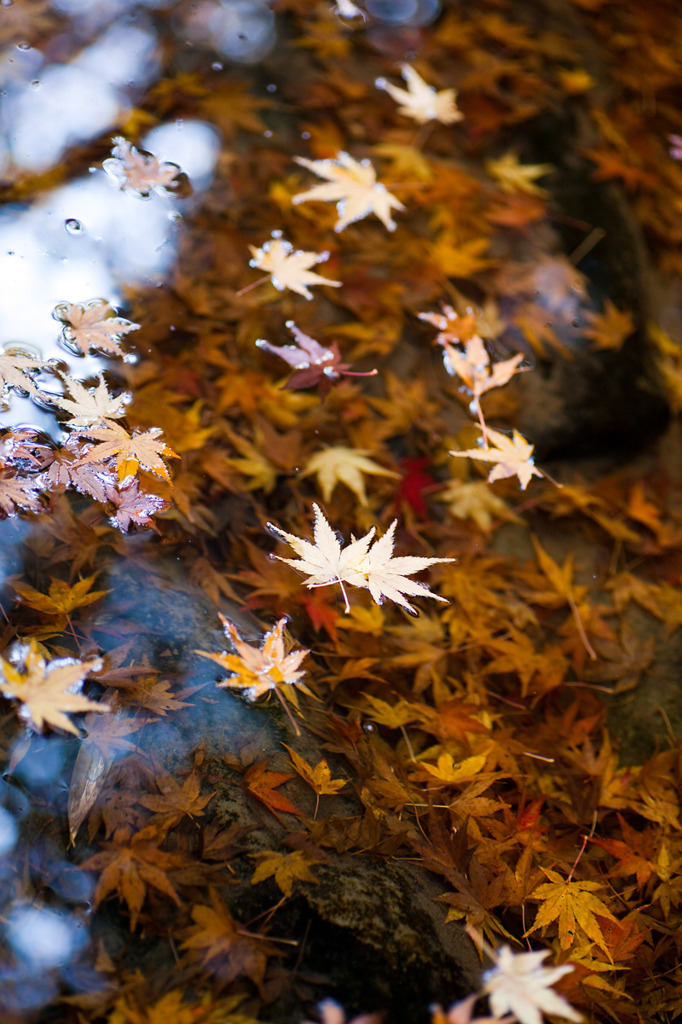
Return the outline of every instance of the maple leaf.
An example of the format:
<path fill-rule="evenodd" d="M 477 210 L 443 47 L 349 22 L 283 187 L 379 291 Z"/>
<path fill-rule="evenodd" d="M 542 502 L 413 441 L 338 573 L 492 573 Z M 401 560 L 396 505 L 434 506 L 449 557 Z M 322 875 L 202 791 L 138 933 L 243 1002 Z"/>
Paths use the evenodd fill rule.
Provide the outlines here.
<path fill-rule="evenodd" d="M 447 503 L 450 514 L 460 519 L 472 519 L 480 530 L 487 533 L 493 525 L 494 518 L 510 520 L 516 519 L 507 504 L 495 494 L 486 481 L 469 482 L 453 479 L 447 483 L 446 488 L 436 495 L 437 500 Z"/>
<path fill-rule="evenodd" d="M 327 184 L 318 185 L 291 198 L 294 204 L 310 201 L 336 202 L 339 219 L 335 226 L 335 231 L 340 232 L 350 224 L 374 213 L 389 231 L 395 230 L 396 225 L 391 216 L 391 209 L 401 210 L 405 208 L 376 178 L 376 172 L 369 160 L 356 161 L 347 152 L 339 151 L 335 158 L 313 161 L 300 157 L 294 157 L 296 162 L 312 171 L 320 177 L 327 179 Z"/>
<path fill-rule="evenodd" d="M 502 1022 L 506 1024 L 513 1024 L 515 1017 L 511 1015 L 500 1017 L 473 1017 L 475 1005 L 479 997 L 477 992 L 450 1006 L 446 1014 L 441 1005 L 436 1004 L 431 1007 L 431 1024 L 498 1024 Z"/>
<path fill-rule="evenodd" d="M 110 592 L 109 590 L 91 591 L 90 589 L 99 573 L 95 573 L 90 576 L 78 581 L 72 585 L 63 580 L 56 578 L 51 578 L 47 595 L 27 584 L 20 582 L 13 583 L 13 588 L 20 596 L 23 603 L 32 608 L 44 614 L 59 616 L 68 616 L 75 609 L 95 602 Z"/>
<path fill-rule="evenodd" d="M 610 877 L 618 877 L 635 875 L 639 887 L 643 888 L 655 871 L 654 858 L 656 843 L 656 836 L 650 829 L 636 830 L 629 825 L 619 813 L 618 818 L 623 837 L 623 841 L 613 838 L 593 838 L 592 842 L 615 858 L 617 862 L 608 872 Z"/>
<path fill-rule="evenodd" d="M 532 455 L 534 446 L 528 443 L 518 431 L 514 430 L 512 439 L 486 425 L 486 439 L 495 446 L 449 452 L 456 457 L 466 457 L 485 462 L 495 463 L 488 476 L 488 482 L 517 475 L 520 486 L 524 491 L 532 476 L 542 477 L 544 474 L 534 466 Z"/>
<path fill-rule="evenodd" d="M 220 897 L 215 889 L 211 888 L 209 893 L 211 905 L 195 904 L 192 910 L 192 918 L 195 923 L 187 929 L 181 948 L 199 953 L 204 967 L 215 973 L 224 985 L 239 977 L 249 977 L 259 986 L 264 976 L 267 957 L 277 951 L 259 936 L 251 934 L 235 920 L 228 906 Z M 237 1019 L 232 1014 L 227 1019 Z"/>
<path fill-rule="evenodd" d="M 107 498 L 115 507 L 114 513 L 109 516 L 109 522 L 123 532 L 127 532 L 131 524 L 142 526 L 152 525 L 151 516 L 170 507 L 170 502 L 165 498 L 151 492 L 140 490 L 139 479 L 135 478 L 130 484 L 117 490 Z"/>
<path fill-rule="evenodd" d="M 10 388 L 17 389 L 20 393 L 37 394 L 37 388 L 33 376 L 48 365 L 44 362 L 31 358 L 18 346 L 5 346 L 0 349 L 0 399 L 4 401 Z"/>
<path fill-rule="evenodd" d="M 125 413 L 125 407 L 133 398 L 127 391 L 115 397 L 109 392 L 103 376 L 100 372 L 97 388 L 86 388 L 83 383 L 72 378 L 67 374 L 61 375 L 71 397 L 55 396 L 51 399 L 54 404 L 68 412 L 71 416 L 64 424 L 70 428 L 89 426 L 122 417 Z"/>
<path fill-rule="evenodd" d="M 102 166 L 109 177 L 125 192 L 141 198 L 148 198 L 154 191 L 168 196 L 181 192 L 183 198 L 192 193 L 187 178 L 176 163 L 168 162 L 161 162 L 153 155 L 143 150 L 138 149 L 122 136 L 113 137 L 112 156 L 104 160 Z"/>
<path fill-rule="evenodd" d="M 490 389 L 503 386 L 520 370 L 520 364 L 525 357 L 520 353 L 506 360 L 492 364 L 483 340 L 475 330 L 476 319 L 471 310 L 461 319 L 452 307 L 445 305 L 442 314 L 420 313 L 419 318 L 432 324 L 441 330 L 435 341 L 442 346 L 444 351 L 444 364 L 449 374 L 459 376 L 472 396 L 471 411 L 477 412 L 480 397 Z M 465 345 L 463 353 L 451 343 L 453 341 Z"/>
<path fill-rule="evenodd" d="M 583 329 L 583 334 L 593 340 L 595 349 L 600 350 L 616 350 L 620 349 L 624 341 L 634 333 L 635 327 L 633 314 L 629 311 L 620 311 L 611 300 L 607 298 L 604 303 L 603 312 L 589 311 L 584 314 L 590 326 Z"/>
<path fill-rule="evenodd" d="M 157 813 L 149 824 L 155 825 L 162 831 L 166 831 L 178 824 L 186 816 L 192 819 L 197 816 L 203 816 L 205 807 L 215 794 L 201 795 L 200 791 L 201 783 L 198 773 L 194 769 L 180 787 L 173 776 L 156 772 L 155 781 L 160 791 L 159 795 L 153 794 L 140 796 L 137 801 L 144 807 Z"/>
<path fill-rule="evenodd" d="M 319 860 L 308 858 L 300 849 L 288 853 L 273 851 L 262 852 L 250 855 L 261 859 L 261 863 L 257 866 L 251 879 L 252 885 L 274 876 L 274 880 L 284 895 L 289 898 L 292 894 L 294 881 L 299 881 L 317 884 L 317 878 L 310 872 L 310 866 L 321 862 Z"/>
<path fill-rule="evenodd" d="M 288 543 L 300 557 L 296 560 L 276 556 L 281 560 L 311 577 L 305 584 L 309 587 L 323 586 L 340 583 L 344 596 L 346 613 L 350 608 L 343 583 L 368 589 L 373 600 L 380 605 L 385 597 L 395 602 L 412 614 L 418 614 L 403 595 L 424 596 L 448 603 L 440 596 L 432 593 L 427 585 L 405 578 L 438 562 L 451 562 L 453 558 L 425 558 L 412 556 L 392 557 L 397 520 L 393 521 L 387 532 L 371 546 L 375 532 L 374 526 L 362 539 L 354 540 L 343 551 L 337 537 L 318 505 L 314 504 L 315 519 L 314 532 L 314 544 L 290 534 L 273 524 L 267 524 L 270 531 Z"/>
<path fill-rule="evenodd" d="M 320 1016 L 320 1020 L 319 1024 L 381 1024 L 383 1015 L 377 1013 L 361 1014 L 348 1021 L 344 1010 L 341 1005 L 333 999 L 329 998 L 319 1003 L 317 1008 Z M 306 1021 L 301 1024 L 316 1024 L 316 1022 Z"/>
<path fill-rule="evenodd" d="M 235 626 L 221 614 L 220 616 L 225 634 L 235 648 L 238 654 L 230 654 L 225 651 L 217 654 L 201 651 L 194 652 L 214 661 L 234 674 L 219 682 L 218 686 L 242 690 L 248 700 L 255 700 L 272 689 L 279 695 L 281 685 L 295 686 L 312 696 L 311 691 L 301 682 L 306 673 L 298 667 L 309 652 L 306 648 L 285 654 L 283 632 L 287 619 L 282 617 L 265 636 L 260 649 L 247 644 L 241 639 Z"/>
<path fill-rule="evenodd" d="M 98 880 L 94 896 L 95 905 L 99 905 L 107 896 L 116 891 L 128 906 L 130 913 L 130 931 L 134 930 L 146 896 L 147 887 L 151 886 L 169 897 L 179 906 L 180 900 L 167 874 L 170 869 L 185 867 L 187 862 L 181 856 L 161 850 L 148 836 L 139 833 L 129 837 L 123 834 L 117 836 L 114 840 L 101 843 L 102 849 L 82 863 L 83 870 L 100 870 L 101 874 Z"/>
<path fill-rule="evenodd" d="M 255 343 L 257 347 L 280 357 L 296 370 L 285 386 L 287 388 L 301 388 L 313 386 L 324 380 L 338 380 L 340 376 L 375 376 L 378 371 L 374 369 L 365 373 L 350 371 L 350 364 L 342 362 L 336 341 L 326 348 L 318 343 L 315 339 L 301 331 L 292 320 L 285 323 L 295 338 L 297 345 L 276 346 L 263 339 L 257 339 Z"/>
<path fill-rule="evenodd" d="M 499 158 L 487 160 L 485 164 L 487 170 L 497 182 L 503 192 L 511 194 L 521 193 L 533 196 L 545 197 L 549 194 L 546 190 L 535 184 L 537 179 L 546 175 L 554 170 L 554 166 L 548 163 L 540 164 L 521 164 L 518 159 L 518 155 L 511 150 Z"/>
<path fill-rule="evenodd" d="M 354 19 L 359 17 L 363 20 L 367 20 L 367 15 L 351 0 L 333 0 L 333 11 L 341 18 Z"/>
<path fill-rule="evenodd" d="M 502 946 L 495 953 L 495 966 L 484 973 L 482 993 L 487 994 L 493 1016 L 498 1018 L 510 1011 L 521 1024 L 542 1024 L 542 1013 L 579 1022 L 584 1018 L 565 999 L 554 991 L 552 987 L 559 979 L 573 970 L 573 965 L 569 964 L 550 968 L 541 966 L 543 961 L 549 954 L 548 950 L 515 954 L 508 946 Z"/>
<path fill-rule="evenodd" d="M 283 744 L 291 757 L 293 765 L 296 771 L 311 787 L 316 794 L 317 798 L 315 810 L 313 817 L 316 818 L 319 805 L 319 796 L 324 795 L 333 795 L 346 786 L 348 779 L 332 779 L 328 763 L 323 757 L 314 768 L 294 750 L 287 745 Z"/>
<path fill-rule="evenodd" d="M 557 921 L 560 945 L 564 950 L 569 948 L 581 932 L 598 945 L 608 955 L 609 951 L 596 916 L 615 921 L 614 916 L 605 904 L 593 893 L 603 888 L 602 883 L 595 881 L 579 881 L 567 880 L 555 871 L 541 868 L 549 881 L 538 886 L 531 894 L 532 898 L 541 903 L 533 927 L 526 932 L 526 936 L 539 929 L 546 929 L 552 922 Z"/>
<path fill-rule="evenodd" d="M 162 438 L 162 431 L 155 427 L 143 432 L 136 432 L 131 435 L 120 424 L 110 421 L 101 426 L 83 428 L 80 432 L 85 436 L 101 442 L 84 455 L 79 462 L 81 466 L 102 462 L 116 455 L 117 472 L 119 481 L 123 482 L 136 475 L 139 466 L 171 483 L 171 478 L 162 457 L 178 457 Z"/>
<path fill-rule="evenodd" d="M 293 773 L 267 771 L 267 761 L 260 761 L 250 767 L 244 774 L 243 783 L 246 789 L 259 800 L 278 818 L 277 811 L 303 817 L 303 812 L 287 797 L 277 791 L 277 787 L 295 777 Z"/>
<path fill-rule="evenodd" d="M 371 453 L 366 449 L 356 449 L 343 446 L 334 446 L 325 448 L 311 456 L 299 476 L 304 477 L 315 474 L 321 489 L 324 501 L 329 503 L 337 483 L 343 483 L 355 494 L 363 506 L 367 505 L 367 497 L 362 473 L 394 477 L 400 476 L 396 472 L 386 469 L 367 457 Z"/>
<path fill-rule="evenodd" d="M 46 661 L 36 640 L 32 639 L 29 644 L 18 642 L 10 648 L 9 660 L 0 657 L 0 691 L 7 697 L 21 702 L 19 716 L 40 731 L 46 725 L 63 729 L 80 737 L 78 729 L 68 717 L 68 713 L 85 711 L 108 712 L 109 707 L 86 698 L 79 692 L 87 675 L 100 670 L 102 666 L 100 658 L 83 661 L 72 658 L 62 658 Z"/>
<path fill-rule="evenodd" d="M 271 275 L 271 281 L 275 288 L 280 291 L 287 289 L 294 291 L 309 300 L 313 298 L 308 286 L 322 284 L 334 287 L 341 287 L 341 282 L 329 279 L 310 270 L 311 266 L 324 262 L 329 258 L 330 253 L 326 251 L 319 253 L 294 249 L 291 243 L 282 239 L 281 231 L 272 231 L 272 240 L 267 241 L 260 247 L 249 246 L 252 256 L 248 265 L 262 269 Z"/>
<path fill-rule="evenodd" d="M 45 507 L 41 494 L 41 485 L 40 480 L 25 478 L 15 473 L 0 469 L 0 510 L 7 517 L 15 516 L 20 510 L 38 512 L 42 511 Z"/>
<path fill-rule="evenodd" d="M 457 92 L 453 87 L 439 91 L 425 82 L 414 68 L 404 63 L 401 67 L 401 74 L 407 85 L 407 89 L 396 87 L 382 77 L 375 80 L 376 87 L 386 91 L 399 104 L 398 113 L 411 118 L 422 125 L 431 120 L 437 120 L 446 126 L 460 120 L 463 116 L 456 103 Z"/>
<path fill-rule="evenodd" d="M 420 769 L 424 769 L 428 774 L 446 784 L 455 784 L 469 781 L 480 773 L 486 762 L 486 755 L 475 755 L 456 762 L 451 754 L 443 752 L 438 758 L 436 766 L 425 763 L 420 763 Z M 419 777 L 424 777 L 422 772 Z"/>
<path fill-rule="evenodd" d="M 63 323 L 62 337 L 68 348 L 80 355 L 86 355 L 91 349 L 119 357 L 124 355 L 119 345 L 121 336 L 141 326 L 116 315 L 115 309 L 104 299 L 94 299 L 84 303 L 77 304 L 59 303 L 52 312 L 53 317 Z"/>

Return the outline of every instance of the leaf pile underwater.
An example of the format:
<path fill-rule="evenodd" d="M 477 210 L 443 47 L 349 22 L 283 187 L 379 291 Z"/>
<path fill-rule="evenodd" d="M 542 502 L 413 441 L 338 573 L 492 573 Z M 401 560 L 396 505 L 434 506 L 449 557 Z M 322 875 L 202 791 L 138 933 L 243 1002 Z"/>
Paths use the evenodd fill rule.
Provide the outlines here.
<path fill-rule="evenodd" d="M 0 487 L 3 631 L 0 647 L 3 897 L 0 1003 L 3 1021 L 84 1024 L 344 1023 L 580 1020 L 669 1023 L 682 1014 L 682 780 L 680 691 L 682 536 L 680 287 L 682 226 L 682 13 L 672 0 L 645 7 L 636 0 L 482 0 L 478 3 L 297 0 L 107 4 L 9 0 L 0 5 L 8 133 L 0 148 L 4 297 Z M 612 374 L 623 444 L 616 457 L 550 459 L 553 444 L 527 428 L 554 415 L 553 367 L 586 379 L 598 365 Z M 599 255 L 614 239 L 561 197 L 567 177 L 617 207 L 645 273 L 607 288 Z M 673 415 L 662 441 L 645 402 L 657 389 Z M 621 397 L 622 368 L 634 353 L 641 406 Z M 93 123 L 74 116 L 87 87 Z"/>

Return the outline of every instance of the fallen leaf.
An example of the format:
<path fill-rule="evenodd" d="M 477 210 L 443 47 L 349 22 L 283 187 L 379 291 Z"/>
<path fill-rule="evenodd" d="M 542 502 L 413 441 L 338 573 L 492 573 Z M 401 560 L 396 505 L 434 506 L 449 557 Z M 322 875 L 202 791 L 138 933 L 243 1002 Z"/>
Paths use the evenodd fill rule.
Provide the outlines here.
<path fill-rule="evenodd" d="M 249 246 L 252 256 L 249 265 L 263 270 L 270 275 L 272 283 L 278 291 L 288 289 L 297 293 L 309 300 L 313 298 L 308 286 L 322 284 L 333 287 L 340 287 L 342 283 L 324 277 L 310 270 L 312 266 L 326 261 L 330 255 L 327 251 L 320 253 L 295 250 L 291 243 L 281 238 L 281 232 L 275 231 L 271 240 L 266 241 L 261 247 Z"/>
<path fill-rule="evenodd" d="M 317 884 L 318 880 L 310 871 L 310 866 L 320 862 L 307 857 L 300 849 L 292 852 L 265 851 L 250 855 L 261 859 L 251 878 L 252 886 L 273 876 L 284 896 L 289 898 L 292 894 L 294 881 L 299 881 Z"/>
<path fill-rule="evenodd" d="M 35 639 L 28 644 L 18 642 L 10 649 L 10 661 L 0 657 L 0 690 L 4 696 L 21 702 L 19 716 L 29 722 L 40 732 L 45 725 L 63 729 L 80 737 L 79 731 L 66 714 L 85 711 L 108 712 L 110 707 L 85 697 L 79 692 L 87 675 L 100 670 L 102 666 L 100 659 L 83 661 L 73 658 L 62 658 L 46 661 Z"/>
<path fill-rule="evenodd" d="M 292 198 L 294 204 L 310 201 L 336 202 L 339 216 L 335 229 L 338 233 L 352 223 L 374 213 L 389 231 L 395 230 L 396 225 L 390 215 L 392 209 L 403 210 L 404 206 L 376 178 L 376 172 L 369 160 L 356 161 L 347 152 L 339 151 L 335 158 L 313 161 L 300 157 L 294 157 L 296 162 L 312 171 L 320 177 L 327 179 L 327 184 L 318 185 Z"/>
<path fill-rule="evenodd" d="M 456 103 L 457 91 L 451 88 L 438 91 L 424 81 L 417 71 L 408 64 L 402 64 L 400 73 L 407 84 L 407 90 L 393 85 L 384 78 L 378 78 L 375 82 L 376 87 L 386 91 L 399 104 L 398 113 L 411 118 L 421 125 L 435 119 L 443 124 L 448 125 L 461 120 L 463 116 Z"/>
<path fill-rule="evenodd" d="M 396 520 L 391 525 L 383 537 L 372 544 L 375 528 L 342 550 L 340 542 L 318 506 L 313 504 L 315 515 L 314 544 L 290 534 L 273 524 L 268 524 L 269 530 L 293 547 L 300 557 L 296 560 L 276 557 L 311 577 L 306 583 L 307 587 L 323 586 L 339 583 L 344 594 L 346 613 L 350 610 L 343 583 L 369 589 L 372 599 L 380 605 L 385 597 L 400 605 L 412 614 L 418 614 L 403 595 L 426 596 L 441 601 L 445 599 L 431 592 L 426 585 L 405 578 L 436 563 L 454 561 L 450 558 L 426 558 L 410 556 L 392 557 Z"/>
<path fill-rule="evenodd" d="M 394 477 L 400 476 L 396 472 L 389 470 L 368 458 L 369 450 L 349 448 L 344 446 L 327 447 L 312 455 L 299 475 L 304 478 L 315 473 L 321 489 L 324 502 L 330 502 L 337 483 L 343 483 L 355 494 L 363 506 L 367 504 L 367 497 L 362 473 Z"/>

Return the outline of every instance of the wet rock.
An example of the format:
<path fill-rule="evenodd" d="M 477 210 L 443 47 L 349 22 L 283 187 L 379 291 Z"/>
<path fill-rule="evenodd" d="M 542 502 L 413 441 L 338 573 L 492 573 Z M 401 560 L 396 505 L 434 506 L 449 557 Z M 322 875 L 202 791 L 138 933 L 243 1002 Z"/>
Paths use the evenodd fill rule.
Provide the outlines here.
<path fill-rule="evenodd" d="M 657 286 L 642 230 L 635 218 L 623 188 L 616 182 L 593 180 L 594 164 L 581 154 L 584 149 L 603 147 L 592 112 L 608 95 L 608 79 L 594 42 L 575 8 L 559 0 L 531 0 L 514 6 L 514 16 L 534 30 L 553 30 L 572 43 L 597 84 L 587 100 L 578 98 L 525 124 L 511 141 L 522 163 L 551 163 L 556 170 L 542 182 L 551 194 L 552 223 L 542 225 L 530 240 L 531 255 L 517 251 L 514 257 L 530 261 L 524 282 L 510 281 L 502 304 L 512 311 L 529 298 L 546 314 L 545 326 L 556 335 L 562 350 L 546 345 L 544 355 L 534 354 L 535 370 L 517 380 L 522 403 L 517 427 L 535 443 L 539 458 L 582 456 L 611 452 L 628 453 L 652 440 L 665 429 L 670 415 L 647 330 L 657 308 Z M 590 315 L 603 312 L 609 303 L 632 315 L 634 330 L 618 350 L 597 350 L 589 335 Z M 508 332 L 509 347 L 519 349 L 520 332 Z"/>

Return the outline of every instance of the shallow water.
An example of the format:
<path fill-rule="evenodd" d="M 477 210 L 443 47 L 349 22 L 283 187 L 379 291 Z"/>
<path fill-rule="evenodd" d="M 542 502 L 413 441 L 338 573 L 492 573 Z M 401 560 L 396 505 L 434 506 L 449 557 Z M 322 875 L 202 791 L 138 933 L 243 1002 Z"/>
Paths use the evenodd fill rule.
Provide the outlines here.
<path fill-rule="evenodd" d="M 613 70 L 590 26 L 591 3 L 515 6 L 490 0 L 472 12 L 439 0 L 281 0 L 0 0 L 0 183 L 0 354 L 19 360 L 4 393 L 0 541 L 3 774 L 0 805 L 1 999 L 3 1021 L 126 1024 L 300 1022 L 330 995 L 354 1013 L 387 1011 L 390 1022 L 445 1021 L 434 1011 L 479 989 L 480 961 L 461 924 L 473 924 L 492 945 L 522 939 L 545 868 L 567 876 L 585 834 L 620 837 L 617 811 L 680 854 L 674 735 L 680 727 L 679 696 L 659 690 L 642 729 L 620 723 L 632 761 L 648 755 L 660 706 L 671 740 L 657 793 L 669 817 L 650 809 L 639 771 L 599 793 L 593 742 L 610 766 L 603 684 L 635 686 L 654 664 L 673 672 L 678 640 L 660 651 L 679 624 L 667 590 L 665 631 L 642 596 L 609 606 L 617 573 L 639 572 L 642 586 L 679 583 L 680 478 L 650 446 L 647 463 L 612 482 L 622 454 L 664 430 L 669 406 L 645 331 L 653 300 L 665 294 L 664 325 L 678 322 L 674 288 L 665 267 L 675 230 L 652 247 L 650 210 L 593 177 L 585 156 Z M 428 570 L 432 592 L 405 589 L 422 614 L 412 620 L 388 599 L 373 603 L 366 583 L 308 590 L 284 562 L 283 534 L 311 539 L 315 502 L 342 539 L 386 532 L 398 516 L 396 554 L 455 561 Z M 286 616 L 286 651 L 306 649 L 306 692 L 253 703 L 215 682 L 229 678 L 236 641 L 218 612 L 256 649 Z M 617 989 L 619 1013 L 637 992 L 654 1019 L 671 1020 L 675 961 L 679 866 L 672 891 L 646 918 L 661 959 L 618 945 L 613 962 L 635 979 Z M 510 386 L 472 400 L 420 312 L 438 317 L 448 304 L 487 341 L 478 373 L 521 352 L 523 369 Z M 479 411 L 494 430 L 522 429 L 545 462 L 526 460 L 528 493 L 513 478 L 485 487 L 488 469 L 447 453 L 477 449 Z M 292 198 L 321 185 L 321 162 L 345 153 L 378 169 L 374 206 L 343 223 L 350 204 Z M 583 964 L 568 997 L 594 1020 L 607 1019 L 610 994 L 583 982 L 606 970 L 589 929 L 572 944 L 555 932 L 541 935 L 555 956 Z M 405 88 L 405 65 L 413 65 L 437 91 L 460 90 L 458 116 L 409 120 L 386 87 Z M 266 259 L 282 236 L 321 280 L 271 268 Z M 537 567 L 533 533 L 573 580 L 564 594 Z M 663 526 L 634 503 L 632 488 L 651 479 L 650 502 L 665 494 Z M 656 901 L 645 885 L 609 901 L 617 917 Z M 603 879 L 612 866 L 593 847 L 584 857 L 585 880 Z M 311 768 L 326 763 L 337 790 L 306 778 L 291 749 Z M 327 447 L 339 448 L 333 473 L 308 464 Z M 59 695 L 25 696 L 37 677 L 45 689 L 62 672 Z M 91 348 L 76 322 L 100 311 Z M 108 412 L 85 411 L 97 385 Z M 626 319 L 602 324 L 611 301 Z M 645 146 L 660 145 L 666 112 Z M 508 154 L 519 178 L 494 167 Z M 611 335 L 595 356 L 597 328 Z M 561 499 L 547 468 L 568 486 Z"/>

